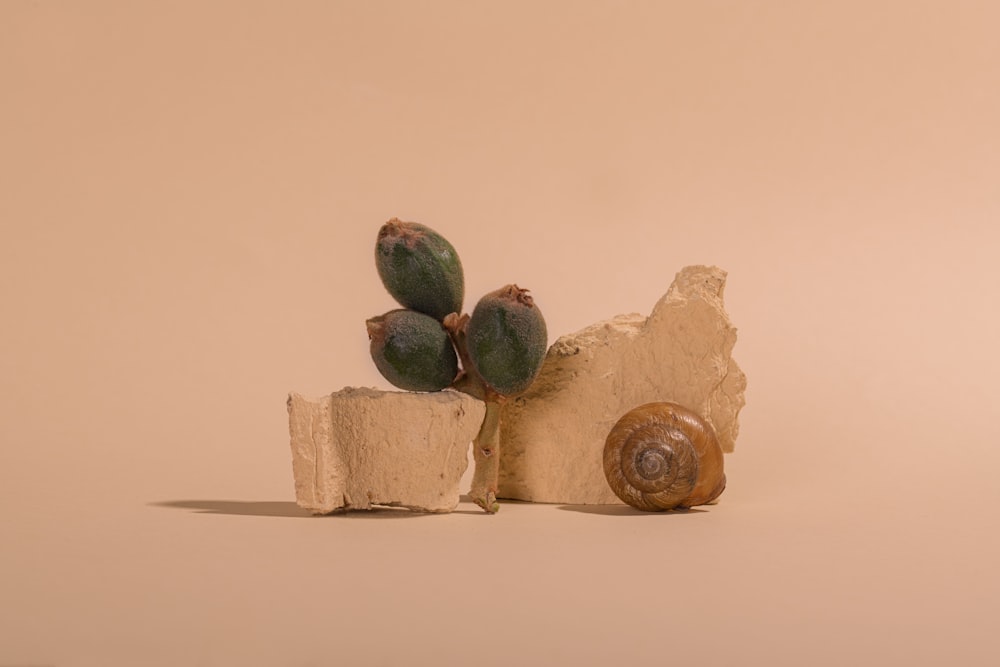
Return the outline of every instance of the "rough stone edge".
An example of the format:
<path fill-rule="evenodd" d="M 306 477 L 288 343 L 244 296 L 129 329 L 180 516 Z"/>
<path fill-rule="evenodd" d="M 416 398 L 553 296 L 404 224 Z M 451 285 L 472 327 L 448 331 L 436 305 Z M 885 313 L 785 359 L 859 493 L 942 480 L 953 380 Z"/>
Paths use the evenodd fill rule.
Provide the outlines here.
<path fill-rule="evenodd" d="M 288 396 L 287 405 L 289 417 L 290 447 L 292 451 L 292 462 L 297 504 L 317 514 L 323 514 L 347 507 L 344 498 L 325 498 L 318 483 L 326 468 L 323 451 L 335 453 L 339 450 L 332 446 L 330 427 L 331 419 L 332 395 L 311 399 L 292 391 Z"/>
<path fill-rule="evenodd" d="M 739 414 L 746 403 L 747 378 L 732 355 L 738 336 L 738 329 L 733 324 L 725 305 L 724 293 L 729 272 L 714 265 L 688 265 L 677 272 L 666 294 L 655 304 L 647 321 L 641 326 L 643 333 L 655 318 L 667 317 L 671 306 L 675 305 L 679 307 L 694 299 L 706 301 L 721 314 L 726 337 L 725 352 L 728 367 L 714 390 L 709 394 L 707 404 L 703 406 L 687 406 L 698 411 L 713 427 L 724 453 L 733 453 L 739 433 Z M 720 417 L 731 412 L 732 416 L 726 419 Z"/>

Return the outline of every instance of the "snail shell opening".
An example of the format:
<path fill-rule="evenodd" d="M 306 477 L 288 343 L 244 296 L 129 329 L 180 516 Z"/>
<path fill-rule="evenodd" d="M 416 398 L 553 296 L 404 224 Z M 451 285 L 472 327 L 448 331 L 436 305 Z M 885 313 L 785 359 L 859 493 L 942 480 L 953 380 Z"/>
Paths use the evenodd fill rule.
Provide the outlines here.
<path fill-rule="evenodd" d="M 663 402 L 643 405 L 627 413 L 613 427 L 606 440 L 604 452 L 604 471 L 610 487 L 623 502 L 645 511 L 659 511 L 709 502 L 722 493 L 726 479 L 722 473 L 722 452 L 711 426 L 691 411 L 677 404 Z"/>

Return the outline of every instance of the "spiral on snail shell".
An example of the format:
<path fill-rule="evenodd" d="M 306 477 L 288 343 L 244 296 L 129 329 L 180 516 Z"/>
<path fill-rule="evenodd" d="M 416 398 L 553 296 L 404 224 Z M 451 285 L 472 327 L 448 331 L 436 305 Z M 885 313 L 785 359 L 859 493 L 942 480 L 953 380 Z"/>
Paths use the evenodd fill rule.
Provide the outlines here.
<path fill-rule="evenodd" d="M 623 502 L 644 511 L 660 511 L 709 503 L 720 495 L 725 487 L 725 476 L 723 472 L 723 452 L 712 427 L 694 412 L 676 403 L 656 402 L 634 408 L 619 419 L 607 437 L 604 450 L 604 471 L 610 487 Z"/>

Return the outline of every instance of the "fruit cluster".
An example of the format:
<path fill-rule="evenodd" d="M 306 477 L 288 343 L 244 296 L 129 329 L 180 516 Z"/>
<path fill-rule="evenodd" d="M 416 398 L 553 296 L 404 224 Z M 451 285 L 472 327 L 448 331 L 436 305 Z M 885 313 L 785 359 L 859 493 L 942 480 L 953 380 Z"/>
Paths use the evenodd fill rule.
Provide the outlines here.
<path fill-rule="evenodd" d="M 508 285 L 483 296 L 476 305 L 471 316 L 461 314 L 464 295 L 464 273 L 458 254 L 445 238 L 427 226 L 394 218 L 383 225 L 378 234 L 375 250 L 376 267 L 386 290 L 403 307 L 367 320 L 371 356 L 380 373 L 394 386 L 409 391 L 435 391 L 453 387 L 489 401 L 516 395 L 527 389 L 539 371 L 547 346 L 547 332 L 543 317 L 527 291 L 514 285 Z"/>
<path fill-rule="evenodd" d="M 367 320 L 371 356 L 380 373 L 396 387 L 411 391 L 438 391 L 450 387 L 486 401 L 485 419 L 473 444 L 475 468 L 469 497 L 490 514 L 497 512 L 501 410 L 503 401 L 526 390 L 539 372 L 548 343 L 545 321 L 527 290 L 511 284 L 482 296 L 470 316 L 461 312 L 464 296 L 464 276 L 461 261 L 453 246 L 444 237 L 424 225 L 393 219 L 384 224 L 378 234 L 375 251 L 376 268 L 385 287 L 402 308 Z"/>

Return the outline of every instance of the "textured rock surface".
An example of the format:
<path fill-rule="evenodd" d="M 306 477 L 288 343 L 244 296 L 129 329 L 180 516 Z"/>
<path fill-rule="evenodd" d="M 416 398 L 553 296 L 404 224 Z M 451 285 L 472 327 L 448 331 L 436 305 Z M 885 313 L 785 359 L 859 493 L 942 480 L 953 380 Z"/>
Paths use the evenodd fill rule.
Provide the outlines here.
<path fill-rule="evenodd" d="M 658 302 L 649 318 L 637 314 L 621 315 L 557 340 L 550 348 L 538 378 L 527 392 L 506 405 L 502 416 L 501 443 L 500 497 L 543 502 L 578 504 L 620 504 L 606 482 L 602 467 L 603 444 L 612 426 L 628 410 L 651 401 L 675 401 L 695 411 L 714 426 L 724 451 L 733 451 L 738 432 L 738 413 L 744 404 L 745 376 L 731 357 L 737 334 L 724 309 L 722 296 L 727 273 L 715 267 L 691 266 L 679 272 L 666 295 Z"/>
<path fill-rule="evenodd" d="M 459 484 L 468 464 L 468 448 L 483 421 L 485 410 L 483 402 L 451 390 L 429 393 L 388 392 L 365 388 L 346 388 L 321 399 L 307 399 L 296 393 L 289 394 L 288 405 L 293 470 L 297 504 L 319 514 L 341 509 L 369 509 L 374 505 L 400 506 L 420 511 L 449 512 L 459 503 Z"/>

